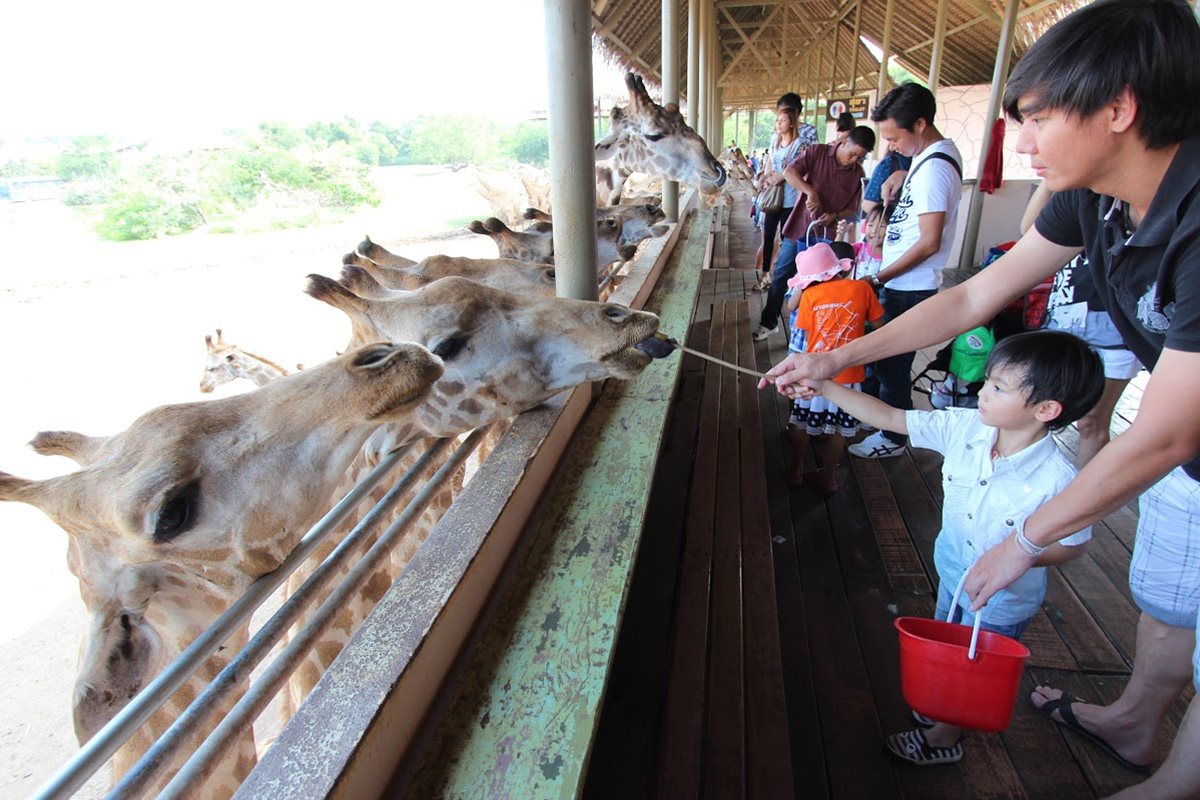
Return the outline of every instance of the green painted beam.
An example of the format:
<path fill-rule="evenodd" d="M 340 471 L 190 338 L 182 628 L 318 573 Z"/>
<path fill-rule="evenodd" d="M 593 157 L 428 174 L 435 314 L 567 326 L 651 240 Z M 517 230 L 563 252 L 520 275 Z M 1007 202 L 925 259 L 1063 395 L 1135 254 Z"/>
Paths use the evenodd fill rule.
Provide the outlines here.
<path fill-rule="evenodd" d="M 682 359 L 674 356 L 650 365 L 634 382 L 608 382 L 580 427 L 559 471 L 560 484 L 537 522 L 513 580 L 493 616 L 448 711 L 407 791 L 409 798 L 575 798 L 582 786 L 646 513 L 652 479 Z M 684 242 L 676 247 L 645 309 L 660 314 L 662 330 L 682 340 L 691 319 L 712 212 L 692 213 Z"/>

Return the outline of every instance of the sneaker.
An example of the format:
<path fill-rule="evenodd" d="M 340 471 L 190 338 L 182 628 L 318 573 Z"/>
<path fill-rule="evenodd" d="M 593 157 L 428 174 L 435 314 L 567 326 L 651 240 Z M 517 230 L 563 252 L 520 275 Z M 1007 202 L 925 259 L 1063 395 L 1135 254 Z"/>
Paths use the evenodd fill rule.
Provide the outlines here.
<path fill-rule="evenodd" d="M 918 728 L 927 729 L 932 727 L 937 724 L 935 720 L 924 715 L 914 709 L 911 709 L 911 716 Z"/>
<path fill-rule="evenodd" d="M 874 432 L 879 429 L 874 426 L 865 422 L 859 421 L 858 426 L 858 430 L 863 432 L 870 433 Z"/>
<path fill-rule="evenodd" d="M 885 745 L 892 754 L 917 766 L 922 766 L 957 763 L 964 756 L 961 740 L 950 748 L 937 748 L 928 744 L 922 728 L 891 735 L 885 738 Z"/>
<path fill-rule="evenodd" d="M 752 334 L 752 339 L 755 341 L 761 341 L 766 339 L 771 334 L 775 332 L 775 328 L 769 328 L 760 324 L 755 329 Z"/>
<path fill-rule="evenodd" d="M 848 447 L 848 452 L 856 457 L 865 458 L 879 458 L 896 457 L 902 455 L 905 449 L 905 445 L 894 443 L 881 432 L 876 432 L 862 441 Z"/>

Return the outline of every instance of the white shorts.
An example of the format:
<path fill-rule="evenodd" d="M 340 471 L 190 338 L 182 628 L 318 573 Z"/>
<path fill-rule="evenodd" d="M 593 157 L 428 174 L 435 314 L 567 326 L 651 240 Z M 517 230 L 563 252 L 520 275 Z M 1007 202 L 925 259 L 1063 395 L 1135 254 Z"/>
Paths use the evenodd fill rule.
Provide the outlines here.
<path fill-rule="evenodd" d="M 1142 368 L 1141 363 L 1133 353 L 1129 350 L 1121 348 L 1114 349 L 1094 348 L 1103 361 L 1105 378 L 1109 380 L 1129 380 L 1136 376 Z"/>
<path fill-rule="evenodd" d="M 1139 500 L 1139 521 L 1129 575 L 1130 590 L 1139 608 L 1156 619 L 1176 627 L 1200 629 L 1200 483 L 1192 479 L 1179 466 L 1145 491 Z M 1200 634 L 1193 656 L 1194 681 L 1200 690 Z"/>

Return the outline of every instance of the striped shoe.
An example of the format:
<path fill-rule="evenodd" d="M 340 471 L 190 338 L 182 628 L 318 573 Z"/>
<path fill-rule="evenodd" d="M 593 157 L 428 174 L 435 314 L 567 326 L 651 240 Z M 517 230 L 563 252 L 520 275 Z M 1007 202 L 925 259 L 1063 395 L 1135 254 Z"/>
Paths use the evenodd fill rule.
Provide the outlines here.
<path fill-rule="evenodd" d="M 915 765 L 922 766 L 956 763 L 962 759 L 963 751 L 961 740 L 950 748 L 937 748 L 930 745 L 927 741 L 923 730 L 919 728 L 885 737 L 885 745 L 892 754 Z"/>

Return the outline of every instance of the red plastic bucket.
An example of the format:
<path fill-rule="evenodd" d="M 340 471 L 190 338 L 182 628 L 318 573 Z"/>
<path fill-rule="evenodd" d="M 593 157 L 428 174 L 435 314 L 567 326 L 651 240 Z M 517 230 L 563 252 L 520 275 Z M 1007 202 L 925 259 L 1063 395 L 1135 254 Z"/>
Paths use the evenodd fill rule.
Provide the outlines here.
<path fill-rule="evenodd" d="M 901 685 L 904 697 L 911 707 L 927 717 L 962 727 L 985 731 L 1001 731 L 1009 725 L 1024 663 L 1030 652 L 1026 646 L 1013 639 L 987 630 L 979 630 L 974 660 L 968 656 L 974 629 L 964 625 L 916 617 L 899 617 L 894 623 L 899 633 Z"/>

